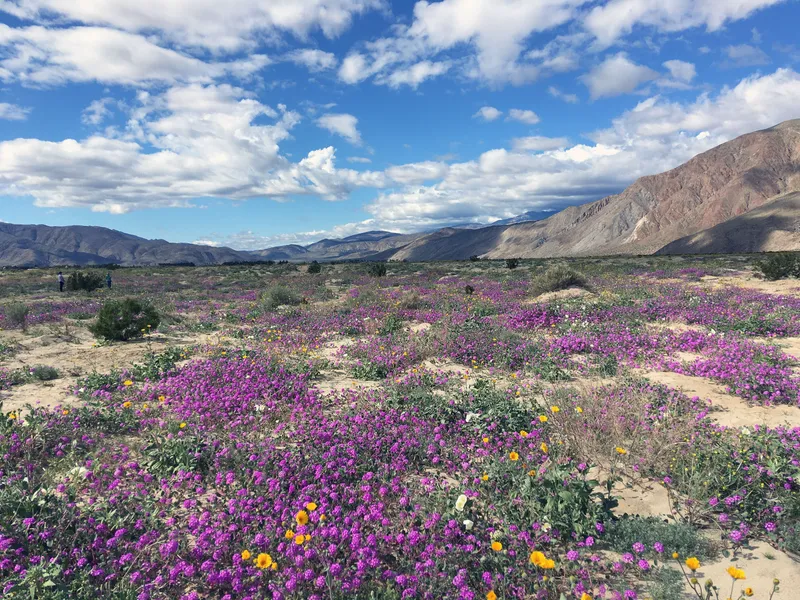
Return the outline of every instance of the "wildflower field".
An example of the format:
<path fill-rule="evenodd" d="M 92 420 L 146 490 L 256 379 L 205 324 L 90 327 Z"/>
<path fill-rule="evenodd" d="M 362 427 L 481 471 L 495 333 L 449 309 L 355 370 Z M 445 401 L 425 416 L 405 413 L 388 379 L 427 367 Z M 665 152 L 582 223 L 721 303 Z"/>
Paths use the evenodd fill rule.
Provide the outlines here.
<path fill-rule="evenodd" d="M 0 274 L 0 597 L 91 600 L 430 599 L 794 599 L 800 586 L 800 281 L 764 282 L 753 275 L 750 257 L 646 258 L 521 261 L 513 270 L 500 261 L 388 265 L 386 275 L 361 264 L 323 265 L 320 274 L 288 264 L 116 270 L 113 290 L 58 294 L 50 269 Z M 89 330 L 108 299 L 136 298 L 158 310 L 159 324 L 142 328 L 140 340 L 110 342 L 93 338 Z M 539 293 L 555 268 L 575 270 L 577 287 Z"/>

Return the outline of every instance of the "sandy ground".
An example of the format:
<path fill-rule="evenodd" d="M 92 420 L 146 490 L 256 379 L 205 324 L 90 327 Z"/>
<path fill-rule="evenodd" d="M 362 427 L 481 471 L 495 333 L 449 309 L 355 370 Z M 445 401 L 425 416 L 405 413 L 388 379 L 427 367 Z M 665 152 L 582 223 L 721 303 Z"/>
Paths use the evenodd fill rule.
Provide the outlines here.
<path fill-rule="evenodd" d="M 774 281 L 767 281 L 756 277 L 750 273 L 745 273 L 738 276 L 719 277 L 713 276 L 705 276 L 701 278 L 702 282 L 718 287 L 732 286 L 753 289 L 770 294 L 794 296 L 800 297 L 800 282 L 797 280 L 789 279 Z"/>
<path fill-rule="evenodd" d="M 0 367 L 11 370 L 28 368 L 39 365 L 57 368 L 61 376 L 56 380 L 45 382 L 35 382 L 15 386 L 8 390 L 0 392 L 4 412 L 21 410 L 26 404 L 49 407 L 74 405 L 79 401 L 73 393 L 77 378 L 93 372 L 105 373 L 126 368 L 141 360 L 150 352 L 163 352 L 167 347 L 203 345 L 219 343 L 220 334 L 154 334 L 147 339 L 98 346 L 95 339 L 84 327 L 72 327 L 72 337 L 56 335 L 51 328 L 38 327 L 26 334 L 16 331 L 0 331 L 0 341 L 17 344 L 17 352 L 10 358 L 0 363 Z"/>
<path fill-rule="evenodd" d="M 709 415 L 714 421 L 729 427 L 736 427 L 762 425 L 773 427 L 785 425 L 794 426 L 800 426 L 800 407 L 780 405 L 767 407 L 750 405 L 740 398 L 726 393 L 722 386 L 707 379 L 667 372 L 640 371 L 642 375 L 652 381 L 666 385 L 681 390 L 690 397 L 696 396 L 705 400 L 710 400 L 711 410 Z"/>

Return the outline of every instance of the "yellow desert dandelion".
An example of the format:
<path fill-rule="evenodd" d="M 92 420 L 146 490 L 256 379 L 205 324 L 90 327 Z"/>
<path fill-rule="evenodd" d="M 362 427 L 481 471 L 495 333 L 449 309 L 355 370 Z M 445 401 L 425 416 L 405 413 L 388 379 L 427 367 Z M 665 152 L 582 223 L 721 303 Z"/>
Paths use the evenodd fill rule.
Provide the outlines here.
<path fill-rule="evenodd" d="M 256 566 L 260 569 L 266 569 L 270 567 L 273 563 L 272 559 L 270 555 L 266 553 L 260 553 L 255 561 Z"/>
<path fill-rule="evenodd" d="M 317 508 L 317 504 L 313 502 L 310 502 L 306 504 L 306 509 L 310 512 L 312 512 L 316 510 Z"/>
<path fill-rule="evenodd" d="M 307 524 L 309 519 L 308 514 L 305 510 L 301 510 L 295 515 L 295 519 L 298 525 L 302 526 Z"/>
<path fill-rule="evenodd" d="M 511 461 L 515 461 L 519 460 L 519 456 L 517 452 L 512 451 L 511 453 L 510 451 L 509 457 Z"/>
<path fill-rule="evenodd" d="M 700 566 L 700 564 L 699 560 L 695 557 L 691 557 L 686 559 L 685 563 L 688 568 L 692 571 L 696 571 Z"/>
<path fill-rule="evenodd" d="M 495 592 L 492 590 L 491 590 L 487 593 L 486 598 L 486 600 L 497 600 L 497 596 Z"/>
<path fill-rule="evenodd" d="M 251 552 L 250 554 L 249 550 L 246 549 L 241 552 L 241 559 L 245 561 L 250 559 L 251 555 Z"/>
<path fill-rule="evenodd" d="M 745 572 L 741 569 L 734 567 L 736 566 L 731 566 L 727 569 L 727 573 L 735 580 L 742 580 L 746 579 Z"/>
<path fill-rule="evenodd" d="M 501 542 L 497 541 L 493 541 L 491 545 L 491 549 L 496 552 L 497 552 L 501 551 L 503 547 Z"/>
<path fill-rule="evenodd" d="M 129 387 L 133 385 L 133 381 L 129 379 L 123 382 L 123 384 L 125 387 Z"/>

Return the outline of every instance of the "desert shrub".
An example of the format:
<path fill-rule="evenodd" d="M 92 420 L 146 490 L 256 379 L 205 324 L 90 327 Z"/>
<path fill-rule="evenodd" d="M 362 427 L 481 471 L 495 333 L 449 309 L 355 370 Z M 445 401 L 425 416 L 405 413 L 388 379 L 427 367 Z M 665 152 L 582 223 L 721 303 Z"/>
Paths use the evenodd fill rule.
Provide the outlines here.
<path fill-rule="evenodd" d="M 790 253 L 778 253 L 772 254 L 762 261 L 757 262 L 756 266 L 767 280 L 777 280 L 792 277 L 800 277 L 800 253 Z"/>
<path fill-rule="evenodd" d="M 508 258 L 505 262 L 507 268 L 511 270 L 516 269 L 519 265 L 519 259 L 515 258 Z"/>
<path fill-rule="evenodd" d="M 544 273 L 534 278 L 531 283 L 532 292 L 536 295 L 566 289 L 572 287 L 576 287 L 587 288 L 587 281 L 583 275 L 571 269 L 565 265 L 557 265 L 550 268 Z"/>
<path fill-rule="evenodd" d="M 480 257 L 477 255 L 471 255 L 468 259 L 472 262 L 476 262 L 480 261 Z"/>
<path fill-rule="evenodd" d="M 634 544 L 643 544 L 647 550 L 651 550 L 657 542 L 663 545 L 663 551 L 668 555 L 676 551 L 680 556 L 695 556 L 702 560 L 714 558 L 718 552 L 716 546 L 707 538 L 702 535 L 695 527 L 683 522 L 671 522 L 653 517 L 627 516 L 607 525 L 607 533 L 605 540 L 612 550 L 621 553 L 632 552 Z"/>
<path fill-rule="evenodd" d="M 90 292 L 102 288 L 104 284 L 104 278 L 100 273 L 94 272 L 82 272 L 78 271 L 69 275 L 66 281 L 66 289 L 70 291 L 83 291 Z"/>
<path fill-rule="evenodd" d="M 367 270 L 368 274 L 374 277 L 384 277 L 387 272 L 387 268 L 385 264 L 379 262 L 375 262 L 368 265 Z"/>
<path fill-rule="evenodd" d="M 145 357 L 145 363 L 135 363 L 131 369 L 131 373 L 136 380 L 142 380 L 147 379 L 151 381 L 161 379 L 174 372 L 177 362 L 186 357 L 185 351 L 180 348 L 169 348 L 160 354 L 150 353 Z"/>
<path fill-rule="evenodd" d="M 144 462 L 149 472 L 162 476 L 169 476 L 181 471 L 200 473 L 206 473 L 211 465 L 213 450 L 207 443 L 192 435 L 185 435 L 179 436 L 156 436 L 143 448 Z"/>
<path fill-rule="evenodd" d="M 647 590 L 649 596 L 653 600 L 683 600 L 685 597 L 683 575 L 678 571 L 672 568 L 666 567 L 661 567 L 652 572 Z"/>
<path fill-rule="evenodd" d="M 29 371 L 31 378 L 41 381 L 51 381 L 60 377 L 58 370 L 53 367 L 38 365 L 33 367 Z"/>
<path fill-rule="evenodd" d="M 464 288 L 464 291 L 465 295 L 470 295 L 474 294 L 475 290 L 475 288 L 471 285 L 467 284 Z"/>
<path fill-rule="evenodd" d="M 112 300 L 105 303 L 98 314 L 97 320 L 89 329 L 96 337 L 107 340 L 125 341 L 135 338 L 140 337 L 145 333 L 156 329 L 160 323 L 160 315 L 153 306 L 148 303 L 143 303 L 135 299 L 128 298 L 123 300 Z"/>
<path fill-rule="evenodd" d="M 384 336 L 394 334 L 403 330 L 403 320 L 398 316 L 390 313 L 384 320 L 378 330 L 378 335 Z"/>
<path fill-rule="evenodd" d="M 402 295 L 398 302 L 397 306 L 402 310 L 418 310 L 424 305 L 421 297 L 417 291 L 410 291 Z"/>
<path fill-rule="evenodd" d="M 320 264 L 316 261 L 312 261 L 308 266 L 307 271 L 307 273 L 312 274 L 317 274 L 321 272 L 322 268 Z"/>
<path fill-rule="evenodd" d="M 10 326 L 19 327 L 25 330 L 27 326 L 27 319 L 30 311 L 27 305 L 19 302 L 14 302 L 6 307 L 5 312 L 6 318 Z"/>
<path fill-rule="evenodd" d="M 302 297 L 287 287 L 278 285 L 271 288 L 264 294 L 263 308 L 267 311 L 272 311 L 282 306 L 299 306 L 302 302 Z"/>

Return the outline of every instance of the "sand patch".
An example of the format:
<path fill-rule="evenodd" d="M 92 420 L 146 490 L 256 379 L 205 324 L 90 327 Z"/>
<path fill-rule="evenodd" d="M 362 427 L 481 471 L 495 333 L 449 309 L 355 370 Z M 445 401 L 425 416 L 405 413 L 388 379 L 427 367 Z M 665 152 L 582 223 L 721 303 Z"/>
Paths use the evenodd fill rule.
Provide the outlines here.
<path fill-rule="evenodd" d="M 701 281 L 716 287 L 724 287 L 728 286 L 739 287 L 756 290 L 768 294 L 800 297 L 800 281 L 793 279 L 787 279 L 775 281 L 769 281 L 757 278 L 751 274 L 747 273 L 738 276 L 727 276 L 723 277 L 709 276 L 702 277 Z"/>
<path fill-rule="evenodd" d="M 774 600 L 789 600 L 797 597 L 800 589 L 800 562 L 784 552 L 775 549 L 763 542 L 752 542 L 750 549 L 744 549 L 735 557 L 722 559 L 701 565 L 696 577 L 702 582 L 709 578 L 721 589 L 720 598 L 728 598 L 732 581 L 726 569 L 733 565 L 745 571 L 746 579 L 735 584 L 733 598 L 740 598 L 739 590 L 749 587 L 754 590 L 756 598 L 768 598 L 775 578 L 780 579 L 780 591 L 774 596 Z"/>
<path fill-rule="evenodd" d="M 545 293 L 533 298 L 526 299 L 522 303 L 523 305 L 528 304 L 546 303 L 577 298 L 586 298 L 595 297 L 595 294 L 585 289 L 577 287 L 571 287 L 566 289 Z"/>
<path fill-rule="evenodd" d="M 615 514 L 620 515 L 624 514 L 663 518 L 671 517 L 672 513 L 668 493 L 665 487 L 659 483 L 648 481 L 630 482 L 616 481 L 612 493 L 618 500 L 619 504 L 614 510 Z"/>
<path fill-rule="evenodd" d="M 711 411 L 709 417 L 720 424 L 729 427 L 738 427 L 760 425 L 774 427 L 786 425 L 793 426 L 800 426 L 800 407 L 783 405 L 771 406 L 758 406 L 750 405 L 740 398 L 727 394 L 722 386 L 704 378 L 666 372 L 641 372 L 640 374 L 650 380 L 680 390 L 690 397 L 696 396 L 704 400 L 710 400 Z"/>

